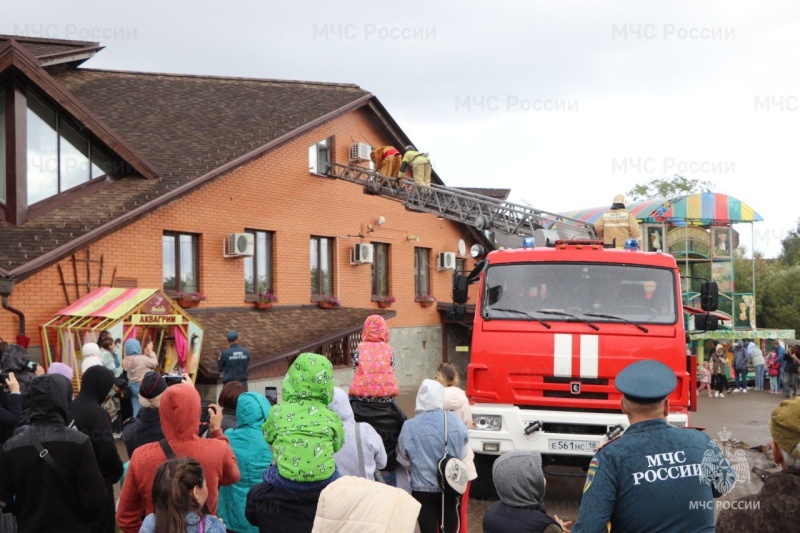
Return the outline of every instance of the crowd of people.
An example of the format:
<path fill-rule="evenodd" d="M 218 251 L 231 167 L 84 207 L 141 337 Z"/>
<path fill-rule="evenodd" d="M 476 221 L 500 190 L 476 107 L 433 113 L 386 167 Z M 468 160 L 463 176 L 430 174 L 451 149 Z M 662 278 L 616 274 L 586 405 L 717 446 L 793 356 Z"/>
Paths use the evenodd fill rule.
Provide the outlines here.
<path fill-rule="evenodd" d="M 706 390 L 709 397 L 725 397 L 726 393 L 747 393 L 749 389 L 764 391 L 791 399 L 797 396 L 798 382 L 798 369 L 800 365 L 800 345 L 793 345 L 787 349 L 778 339 L 772 341 L 772 350 L 765 356 L 758 344 L 752 340 L 745 345 L 744 340 L 738 340 L 732 345 L 717 343 L 699 373 L 700 391 Z M 749 387 L 748 378 L 751 367 L 754 378 L 754 385 Z"/>
<path fill-rule="evenodd" d="M 111 344 L 101 339 L 84 350 L 80 391 L 73 395 L 72 368 L 57 362 L 50 365 L 46 374 L 20 345 L 3 346 L 4 392 L 0 416 L 4 437 L 0 454 L 0 512 L 14 514 L 20 531 L 133 532 L 317 532 L 363 530 L 431 533 L 467 531 L 468 486 L 477 476 L 467 436 L 473 418 L 455 366 L 443 362 L 418 388 L 414 417 L 408 420 L 395 400 L 399 392 L 385 319 L 375 314 L 366 320 L 353 362 L 354 374 L 348 390 L 335 387 L 332 363 L 320 354 L 302 353 L 291 363 L 281 386 L 281 401 L 275 404 L 262 394 L 246 391 L 247 368 L 241 365 L 243 350 L 234 331 L 227 336 L 231 346 L 220 357 L 233 361 L 235 378 L 225 381 L 218 403 L 206 406 L 188 375 L 173 387 L 150 362 L 152 346 L 125 341 L 125 357 L 120 360 Z M 516 531 L 548 533 L 619 530 L 715 530 L 713 504 L 688 512 L 690 501 L 711 502 L 731 489 L 734 471 L 727 459 L 705 434 L 668 425 L 669 397 L 677 383 L 674 372 L 660 362 L 644 360 L 629 365 L 614 380 L 630 425 L 624 433 L 598 449 L 590 463 L 576 524 L 548 514 L 544 503 L 546 480 L 538 451 L 512 451 L 495 460 L 491 474 L 499 499 L 487 509 L 482 524 L 484 533 Z M 773 458 L 783 471 L 767 480 L 761 492 L 744 499 L 772 509 L 785 502 L 781 519 L 791 525 L 799 516 L 789 508 L 800 485 L 800 399 L 783 401 L 771 416 Z M 125 374 L 132 370 L 137 382 L 138 412 L 124 422 L 121 437 L 130 460 L 123 465 L 108 404 Z M 747 514 L 746 506 L 721 512 L 716 531 L 744 531 L 741 525 L 759 523 L 764 514 Z M 463 461 L 464 491 L 454 490 L 442 478 L 440 462 L 449 456 Z M 749 364 L 769 370 L 781 344 L 760 364 L 757 347 L 740 344 L 733 349 L 733 365 L 743 352 Z M 707 366 L 710 384 L 719 389 L 718 369 L 726 370 L 725 346 L 719 344 Z M 120 483 L 119 500 L 114 499 L 114 484 Z M 792 378 L 785 378 L 790 396 Z"/>

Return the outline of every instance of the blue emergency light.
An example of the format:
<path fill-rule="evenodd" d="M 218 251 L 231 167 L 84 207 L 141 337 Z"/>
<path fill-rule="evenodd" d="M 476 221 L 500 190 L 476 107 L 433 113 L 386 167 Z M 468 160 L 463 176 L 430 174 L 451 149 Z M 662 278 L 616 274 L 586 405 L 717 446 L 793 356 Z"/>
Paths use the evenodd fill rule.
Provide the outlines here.
<path fill-rule="evenodd" d="M 534 238 L 532 237 L 526 237 L 522 239 L 522 247 L 523 249 L 534 248 L 536 247 Z"/>
<path fill-rule="evenodd" d="M 627 239 L 625 242 L 624 249 L 630 251 L 635 251 L 639 249 L 638 240 L 636 239 Z"/>

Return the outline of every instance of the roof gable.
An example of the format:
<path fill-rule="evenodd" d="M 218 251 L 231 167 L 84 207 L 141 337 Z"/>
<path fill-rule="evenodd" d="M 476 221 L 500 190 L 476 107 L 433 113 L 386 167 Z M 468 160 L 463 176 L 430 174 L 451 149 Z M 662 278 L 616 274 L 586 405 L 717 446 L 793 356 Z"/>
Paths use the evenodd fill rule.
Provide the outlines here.
<path fill-rule="evenodd" d="M 41 65 L 47 67 L 62 64 L 69 64 L 76 66 L 91 58 L 99 51 L 103 49 L 98 42 L 29 37 L 4 35 L 0 35 L 0 46 L 13 39 L 40 61 Z"/>
<path fill-rule="evenodd" d="M 21 75 L 57 105 L 61 109 L 65 111 L 104 145 L 106 149 L 113 153 L 128 164 L 145 178 L 158 178 L 158 170 L 145 159 L 121 137 L 88 108 L 60 85 L 57 81 L 44 70 L 34 56 L 14 40 L 10 39 L 0 46 L 0 74 L 13 72 Z"/>

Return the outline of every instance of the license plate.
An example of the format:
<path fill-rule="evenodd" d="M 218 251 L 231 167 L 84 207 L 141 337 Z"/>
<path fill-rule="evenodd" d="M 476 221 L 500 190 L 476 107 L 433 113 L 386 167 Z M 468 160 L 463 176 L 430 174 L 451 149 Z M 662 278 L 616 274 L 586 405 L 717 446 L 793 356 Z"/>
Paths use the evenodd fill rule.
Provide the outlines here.
<path fill-rule="evenodd" d="M 562 451 L 585 452 L 593 452 L 600 442 L 596 441 L 570 440 L 557 439 L 548 439 L 548 449 L 552 451 Z"/>

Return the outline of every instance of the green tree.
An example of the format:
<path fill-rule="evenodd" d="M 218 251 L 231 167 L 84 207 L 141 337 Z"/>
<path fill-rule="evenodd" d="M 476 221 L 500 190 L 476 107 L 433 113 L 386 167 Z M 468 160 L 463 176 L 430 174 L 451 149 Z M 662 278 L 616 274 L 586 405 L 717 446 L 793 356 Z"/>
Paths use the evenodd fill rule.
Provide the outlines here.
<path fill-rule="evenodd" d="M 798 219 L 797 227 L 788 233 L 786 237 L 782 241 L 782 251 L 778 258 L 783 265 L 791 266 L 800 264 L 800 219 Z"/>
<path fill-rule="evenodd" d="M 688 178 L 676 174 L 669 178 L 662 178 L 651 180 L 650 182 L 636 185 L 625 194 L 633 201 L 639 201 L 653 199 L 667 198 L 703 192 L 708 192 L 713 189 L 714 184 L 708 181 L 701 181 L 696 179 Z"/>
<path fill-rule="evenodd" d="M 800 310 L 794 299 L 796 294 L 800 293 L 800 264 L 786 268 L 776 269 L 765 277 L 763 284 L 759 289 L 759 295 L 762 300 L 761 305 L 757 305 L 757 319 L 759 327 L 800 330 Z"/>

